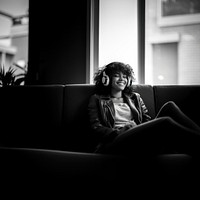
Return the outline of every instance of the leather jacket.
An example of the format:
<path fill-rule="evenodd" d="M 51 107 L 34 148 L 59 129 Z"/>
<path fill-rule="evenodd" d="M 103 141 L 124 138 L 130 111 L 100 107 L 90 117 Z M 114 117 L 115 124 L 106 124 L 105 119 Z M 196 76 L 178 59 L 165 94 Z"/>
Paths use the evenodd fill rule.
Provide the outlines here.
<path fill-rule="evenodd" d="M 96 133 L 101 141 L 107 141 L 116 136 L 117 132 L 115 128 L 114 130 L 115 118 L 115 111 L 113 102 L 110 96 L 106 96 L 94 94 L 95 95 L 92 95 L 89 101 L 88 108 L 89 120 L 91 127 L 92 131 Z M 142 99 L 138 93 L 134 93 L 131 97 L 124 95 L 124 99 L 125 101 L 130 107 L 134 120 L 136 124 L 140 124 L 144 122 L 151 120 L 151 118 L 148 113 L 148 111 Z"/>

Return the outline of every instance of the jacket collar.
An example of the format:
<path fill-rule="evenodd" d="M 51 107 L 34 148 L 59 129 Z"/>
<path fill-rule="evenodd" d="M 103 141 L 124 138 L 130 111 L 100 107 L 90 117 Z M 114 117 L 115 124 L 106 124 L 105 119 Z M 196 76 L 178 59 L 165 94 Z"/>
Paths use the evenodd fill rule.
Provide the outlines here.
<path fill-rule="evenodd" d="M 123 96 L 125 100 L 125 101 L 129 106 L 131 110 L 135 120 L 136 120 L 136 123 L 139 123 L 140 121 L 139 117 L 139 113 L 134 103 L 135 95 L 132 96 L 132 98 L 127 95 L 123 94 Z M 114 125 L 114 118 L 115 114 L 114 105 L 113 103 L 110 95 L 97 95 L 100 97 L 98 98 L 107 102 L 106 104 L 109 105 L 110 109 L 110 115 L 111 113 L 110 121 L 111 119 L 111 124 Z"/>
<path fill-rule="evenodd" d="M 100 99 L 108 100 L 111 99 L 111 95 L 98 95 Z M 128 95 L 124 94 L 123 93 L 123 97 L 127 100 L 127 99 L 131 99 L 130 98 Z"/>

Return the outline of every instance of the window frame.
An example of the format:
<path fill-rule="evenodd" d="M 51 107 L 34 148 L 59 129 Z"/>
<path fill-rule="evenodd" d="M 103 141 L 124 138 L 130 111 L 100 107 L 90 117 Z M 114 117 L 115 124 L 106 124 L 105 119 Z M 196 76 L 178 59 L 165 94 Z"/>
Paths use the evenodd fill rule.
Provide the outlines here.
<path fill-rule="evenodd" d="M 183 14 L 167 16 L 163 16 L 162 11 L 162 0 L 157 0 L 157 22 L 158 26 L 162 27 L 169 26 L 183 25 L 199 23 L 200 21 L 200 13 L 190 14 Z"/>
<path fill-rule="evenodd" d="M 99 63 L 99 0 L 88 0 L 88 9 L 89 17 L 88 21 L 89 23 L 87 30 L 88 30 L 87 39 L 87 51 L 86 76 L 86 82 L 92 84 L 93 82 L 93 76 L 94 72 L 98 69 Z M 145 84 L 145 0 L 137 0 L 137 8 L 138 14 L 137 12 L 138 22 L 138 84 Z"/>

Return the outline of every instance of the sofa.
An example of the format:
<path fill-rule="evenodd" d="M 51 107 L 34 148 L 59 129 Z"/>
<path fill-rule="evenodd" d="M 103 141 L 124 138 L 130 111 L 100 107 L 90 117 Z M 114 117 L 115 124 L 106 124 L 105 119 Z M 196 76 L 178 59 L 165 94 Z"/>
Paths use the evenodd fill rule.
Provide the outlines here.
<path fill-rule="evenodd" d="M 27 183 L 37 181 L 38 185 L 44 181 L 50 185 L 57 183 L 61 180 L 74 188 L 86 186 L 91 187 L 99 185 L 104 185 L 104 189 L 111 189 L 110 185 L 115 185 L 116 187 L 120 184 L 126 185 L 126 190 L 131 184 L 125 184 L 131 181 L 135 188 L 142 188 L 152 186 L 152 179 L 161 190 L 164 183 L 175 186 L 179 185 L 184 186 L 188 183 L 199 179 L 198 161 L 187 154 L 167 154 L 158 156 L 152 159 L 144 158 L 139 159 L 108 155 L 101 155 L 93 152 L 98 141 L 94 134 L 90 131 L 87 114 L 87 106 L 90 95 L 94 93 L 94 85 L 90 84 L 69 84 L 65 85 L 31 85 L 0 87 L 0 103 L 1 107 L 0 120 L 1 124 L 0 143 L 1 175 L 4 181 L 9 183 L 13 180 L 22 180 Z M 162 105 L 166 102 L 170 100 L 174 101 L 185 113 L 200 126 L 200 119 L 196 113 L 200 113 L 200 85 L 146 85 L 138 84 L 133 86 L 136 92 L 140 93 L 149 111 L 150 115 L 154 118 Z"/>

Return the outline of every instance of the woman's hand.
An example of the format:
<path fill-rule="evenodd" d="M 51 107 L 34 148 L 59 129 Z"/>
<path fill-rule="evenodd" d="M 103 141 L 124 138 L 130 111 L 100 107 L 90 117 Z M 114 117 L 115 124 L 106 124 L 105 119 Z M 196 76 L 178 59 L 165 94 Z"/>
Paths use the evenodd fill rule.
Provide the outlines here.
<path fill-rule="evenodd" d="M 128 124 L 126 125 L 122 128 L 119 130 L 118 134 L 124 133 L 126 131 L 134 127 L 132 124 Z"/>

